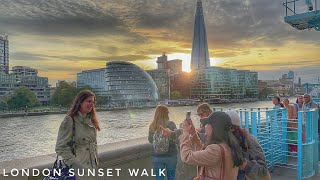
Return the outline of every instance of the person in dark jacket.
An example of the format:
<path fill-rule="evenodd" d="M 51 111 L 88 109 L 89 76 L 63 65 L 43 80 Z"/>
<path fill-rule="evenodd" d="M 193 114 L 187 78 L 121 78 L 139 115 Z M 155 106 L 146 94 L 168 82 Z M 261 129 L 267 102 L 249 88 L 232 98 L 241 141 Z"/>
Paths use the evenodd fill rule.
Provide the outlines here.
<path fill-rule="evenodd" d="M 159 170 L 166 169 L 166 174 L 168 180 L 175 180 L 175 176 L 177 160 L 177 152 L 178 152 L 176 144 L 176 137 L 166 137 L 162 135 L 162 129 L 169 129 L 173 131 L 177 129 L 175 123 L 169 120 L 169 113 L 168 108 L 164 105 L 159 105 L 156 109 L 153 121 L 152 122 L 149 127 L 149 133 L 148 140 L 153 146 L 152 158 L 154 169 L 156 173 L 156 180 L 163 180 L 164 176 L 161 174 L 159 174 Z M 166 143 L 169 144 L 166 150 Z M 158 146 L 164 146 L 159 148 Z M 163 142 L 158 143 L 162 140 Z"/>
<path fill-rule="evenodd" d="M 234 135 L 237 139 L 245 157 L 245 161 L 242 166 L 240 166 L 238 175 L 237 180 L 261 180 L 270 179 L 270 174 L 269 174 L 265 156 L 264 152 L 257 140 L 244 129 L 240 129 L 240 118 L 237 112 L 233 110 L 226 111 L 226 113 L 230 116 L 232 124 L 232 131 Z"/>

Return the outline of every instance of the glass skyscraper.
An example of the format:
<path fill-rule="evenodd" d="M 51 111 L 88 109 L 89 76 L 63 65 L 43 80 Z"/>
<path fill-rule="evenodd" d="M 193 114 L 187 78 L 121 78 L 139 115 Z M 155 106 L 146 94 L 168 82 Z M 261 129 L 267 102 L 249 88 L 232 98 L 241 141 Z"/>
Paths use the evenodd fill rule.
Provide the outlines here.
<path fill-rule="evenodd" d="M 8 36 L 3 34 L 0 34 L 0 73 L 10 74 L 9 73 L 9 47 Z"/>
<path fill-rule="evenodd" d="M 210 67 L 210 61 L 209 57 L 207 40 L 205 23 L 203 11 L 202 2 L 201 0 L 197 0 L 197 7 L 195 16 L 194 31 L 192 47 L 191 64 L 191 70 L 204 69 L 202 68 Z"/>
<path fill-rule="evenodd" d="M 191 76 L 190 98 L 203 98 L 207 99 L 216 98 L 242 98 L 249 97 L 256 98 L 258 95 L 258 76 L 257 72 L 254 72 L 242 70 L 230 69 L 218 67 L 211 67 L 209 57 L 205 23 L 204 18 L 203 9 L 201 0 L 197 0 L 197 7 L 195 17 L 194 31 L 192 48 L 191 67 Z"/>
<path fill-rule="evenodd" d="M 80 88 L 87 86 L 91 86 L 89 87 L 94 91 L 97 96 L 107 96 L 106 82 L 105 73 L 105 68 L 99 68 L 101 69 L 96 69 L 83 71 L 77 74 L 77 87 Z"/>
<path fill-rule="evenodd" d="M 217 67 L 210 67 L 192 72 L 191 81 L 191 88 L 190 92 L 191 98 L 202 98 L 206 99 L 217 98 L 256 98 L 258 95 L 258 73 L 244 70 L 229 69 L 225 68 Z"/>

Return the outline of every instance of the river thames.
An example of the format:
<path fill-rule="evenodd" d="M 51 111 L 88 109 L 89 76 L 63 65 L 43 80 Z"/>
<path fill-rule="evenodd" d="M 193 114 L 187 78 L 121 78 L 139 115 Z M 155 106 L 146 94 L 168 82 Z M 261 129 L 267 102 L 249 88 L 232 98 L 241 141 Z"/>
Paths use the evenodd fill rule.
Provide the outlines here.
<path fill-rule="evenodd" d="M 65 118 L 65 114 L 56 114 L 52 115 L 32 116 L 20 117 L 4 118 L 0 119 L 0 161 L 6 161 L 16 159 L 20 159 L 53 153 L 55 148 L 56 138 L 61 121 Z M 148 127 L 154 115 L 155 108 L 148 108 L 146 109 L 135 109 L 98 112 L 98 117 L 101 123 L 102 130 L 98 134 L 98 145 L 143 137 L 148 136 Z M 182 106 L 180 107 L 169 107 L 169 114 L 170 120 L 174 121 L 178 126 L 183 120 L 187 111 L 191 111 L 193 119 L 197 127 L 199 124 L 199 118 L 195 115 L 196 113 L 197 106 Z M 273 107 L 272 101 L 259 101 L 257 102 L 239 103 L 223 104 L 211 105 L 211 107 L 221 107 L 226 109 L 243 108 Z"/>

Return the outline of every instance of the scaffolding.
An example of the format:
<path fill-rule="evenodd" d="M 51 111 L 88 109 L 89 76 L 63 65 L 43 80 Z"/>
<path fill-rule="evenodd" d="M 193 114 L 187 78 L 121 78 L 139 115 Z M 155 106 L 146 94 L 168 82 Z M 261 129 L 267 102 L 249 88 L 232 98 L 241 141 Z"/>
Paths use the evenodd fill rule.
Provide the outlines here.
<path fill-rule="evenodd" d="M 290 1 L 286 0 L 286 2 L 282 4 L 285 6 L 286 10 L 286 16 L 284 17 L 284 21 L 292 26 L 298 30 L 313 29 L 320 31 L 320 11 L 318 7 L 319 1 L 320 0 L 303 0 L 306 7 L 304 9 L 302 2 L 302 0 L 292 0 Z M 297 2 L 299 1 L 300 3 Z"/>

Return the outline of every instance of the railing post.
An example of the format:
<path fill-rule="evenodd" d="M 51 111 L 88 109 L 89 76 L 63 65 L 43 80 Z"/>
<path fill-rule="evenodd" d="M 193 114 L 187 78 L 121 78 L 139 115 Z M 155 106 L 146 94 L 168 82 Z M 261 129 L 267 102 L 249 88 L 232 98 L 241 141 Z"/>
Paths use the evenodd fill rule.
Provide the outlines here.
<path fill-rule="evenodd" d="M 303 116 L 304 112 L 303 111 L 299 111 L 298 114 L 298 158 L 297 171 L 298 169 L 297 174 L 298 180 L 302 180 L 302 136 L 303 130 L 302 126 Z"/>
<path fill-rule="evenodd" d="M 245 127 L 248 132 L 249 132 L 249 120 L 248 111 L 245 111 Z"/>
<path fill-rule="evenodd" d="M 257 121 L 258 125 L 258 128 L 260 131 L 261 127 L 261 115 L 260 108 L 258 108 L 258 123 Z"/>
<path fill-rule="evenodd" d="M 257 126 L 257 112 L 251 112 L 251 131 L 253 132 L 251 132 L 254 137 L 257 138 L 257 129 L 258 131 Z"/>
<path fill-rule="evenodd" d="M 320 160 L 319 155 L 319 137 L 318 122 L 319 116 L 318 111 L 320 110 L 316 109 L 313 113 L 312 119 L 313 125 L 313 132 L 315 133 L 313 137 L 314 137 L 315 142 L 314 149 L 314 158 L 315 156 L 314 167 L 313 165 L 314 169 L 316 175 L 317 174 L 319 170 L 318 164 L 319 158 Z"/>
<path fill-rule="evenodd" d="M 273 111 L 272 109 L 269 113 L 270 117 L 269 115 L 270 119 L 269 118 L 270 123 L 269 121 L 270 127 L 270 135 L 271 147 L 270 145 L 271 153 L 271 158 L 272 166 L 276 165 L 275 164 L 274 159 L 274 145 L 273 132 L 274 134 L 273 129 L 273 124 L 274 122 L 272 121 L 277 121 L 276 116 L 277 116 L 276 112 L 277 111 L 273 109 Z"/>
<path fill-rule="evenodd" d="M 285 5 L 286 9 L 286 17 L 287 15 L 288 6 L 287 8 L 288 5 L 287 2 L 288 4 L 287 0 L 286 1 L 286 7 Z"/>
<path fill-rule="evenodd" d="M 311 112 L 309 108 L 306 112 L 305 127 L 305 140 L 306 142 L 304 143 L 309 143 L 311 139 L 309 138 L 313 138 L 312 126 L 311 123 L 312 125 L 312 114 L 311 116 L 312 110 Z"/>
<path fill-rule="evenodd" d="M 288 144 L 287 135 L 287 120 L 288 122 L 287 113 L 287 109 L 282 109 L 281 126 L 282 142 L 282 148 L 281 146 L 282 152 L 282 162 L 283 164 L 287 164 L 288 163 L 288 159 L 287 155 L 288 151 L 288 146 L 287 142 Z"/>
<path fill-rule="evenodd" d="M 239 112 L 240 116 L 240 128 L 243 128 L 243 124 L 242 126 L 243 122 L 243 111 L 240 110 Z"/>

